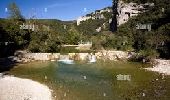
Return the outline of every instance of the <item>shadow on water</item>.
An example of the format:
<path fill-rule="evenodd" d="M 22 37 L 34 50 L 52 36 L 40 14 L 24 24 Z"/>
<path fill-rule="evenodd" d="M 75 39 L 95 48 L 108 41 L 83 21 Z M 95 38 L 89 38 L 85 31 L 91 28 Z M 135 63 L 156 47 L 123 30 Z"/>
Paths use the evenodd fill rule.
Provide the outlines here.
<path fill-rule="evenodd" d="M 9 36 L 10 37 L 8 33 L 6 32 L 2 26 L 1 24 L 0 27 L 0 73 L 3 72 L 8 71 L 16 65 L 16 62 L 12 60 L 13 59 L 9 57 L 12 56 L 13 56 L 15 51 L 18 47 L 13 41 L 8 40 Z M 4 20 L 2 19 L 0 19 L 1 23 L 4 23 Z"/>
<path fill-rule="evenodd" d="M 16 64 L 16 62 L 14 60 L 13 62 L 11 58 L 0 58 L 0 74 L 1 72 L 10 71 L 10 69 L 12 69 Z"/>

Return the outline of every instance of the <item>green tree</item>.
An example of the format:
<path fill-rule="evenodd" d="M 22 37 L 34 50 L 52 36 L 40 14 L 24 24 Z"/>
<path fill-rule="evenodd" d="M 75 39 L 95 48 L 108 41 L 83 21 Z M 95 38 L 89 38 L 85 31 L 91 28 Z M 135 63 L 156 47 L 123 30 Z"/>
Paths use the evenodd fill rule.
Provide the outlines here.
<path fill-rule="evenodd" d="M 16 44 L 16 48 L 20 49 L 24 49 L 29 43 L 30 39 L 29 31 L 28 30 L 24 30 L 20 29 L 20 25 L 21 25 L 26 22 L 26 21 L 22 15 L 19 8 L 15 3 L 10 3 L 8 9 L 9 7 L 9 19 L 6 19 L 6 25 L 4 27 L 6 31 L 9 35 L 8 39 Z"/>
<path fill-rule="evenodd" d="M 8 7 L 10 16 L 8 17 L 11 19 L 24 20 L 24 17 L 23 17 L 19 8 L 16 4 L 17 3 L 12 2 L 14 3 L 10 3 Z"/>
<path fill-rule="evenodd" d="M 80 40 L 80 34 L 76 29 L 74 26 L 70 26 L 72 27 L 68 30 L 68 32 L 65 37 L 67 38 L 65 38 L 68 44 L 78 44 L 78 43 Z"/>

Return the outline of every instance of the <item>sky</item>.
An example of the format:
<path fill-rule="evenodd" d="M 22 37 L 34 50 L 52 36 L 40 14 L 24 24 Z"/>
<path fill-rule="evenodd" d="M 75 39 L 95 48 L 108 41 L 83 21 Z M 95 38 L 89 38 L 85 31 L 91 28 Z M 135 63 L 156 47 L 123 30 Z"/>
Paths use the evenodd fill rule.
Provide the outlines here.
<path fill-rule="evenodd" d="M 112 0 L 0 0 L 0 18 L 7 18 L 5 17 L 9 16 L 9 12 L 8 7 L 9 3 L 14 2 L 15 2 L 20 9 L 20 10 L 22 14 L 25 18 L 29 18 L 32 16 L 36 16 L 36 18 L 47 19 L 58 19 L 66 21 L 71 20 L 75 20 L 79 17 L 85 15 L 94 11 L 97 10 L 107 7 L 112 5 Z"/>

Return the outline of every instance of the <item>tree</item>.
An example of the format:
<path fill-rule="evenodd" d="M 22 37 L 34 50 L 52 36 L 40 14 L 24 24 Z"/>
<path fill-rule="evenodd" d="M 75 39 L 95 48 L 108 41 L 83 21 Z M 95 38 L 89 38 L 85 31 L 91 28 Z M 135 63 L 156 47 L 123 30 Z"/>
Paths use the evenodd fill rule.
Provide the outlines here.
<path fill-rule="evenodd" d="M 27 44 L 28 44 L 30 39 L 28 30 L 22 30 L 20 29 L 20 25 L 22 25 L 25 21 L 24 17 L 22 16 L 19 8 L 15 3 L 11 3 L 11 5 L 10 3 L 8 7 L 9 9 L 9 19 L 7 19 L 5 20 L 6 24 L 3 26 L 5 30 L 8 34 L 8 41 L 13 42 L 14 42 L 15 46 L 16 44 L 15 48 L 18 49 L 23 49 L 26 45 Z"/>
<path fill-rule="evenodd" d="M 71 26 L 71 27 L 68 32 L 66 36 L 66 42 L 67 40 L 69 44 L 78 44 L 78 43 L 80 40 L 80 35 L 78 31 L 76 30 L 74 26 Z"/>
<path fill-rule="evenodd" d="M 19 7 L 13 2 L 14 3 L 10 3 L 8 7 L 10 16 L 8 17 L 11 19 L 24 20 L 24 18 L 21 13 Z"/>

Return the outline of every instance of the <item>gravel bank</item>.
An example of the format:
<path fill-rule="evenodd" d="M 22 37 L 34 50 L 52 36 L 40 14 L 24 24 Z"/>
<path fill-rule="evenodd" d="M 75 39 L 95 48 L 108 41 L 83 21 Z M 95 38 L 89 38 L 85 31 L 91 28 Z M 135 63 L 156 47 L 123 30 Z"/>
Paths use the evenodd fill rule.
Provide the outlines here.
<path fill-rule="evenodd" d="M 168 75 L 170 75 L 170 60 L 166 60 L 156 59 L 155 61 L 156 63 L 157 64 L 152 67 L 154 68 L 146 68 L 147 70 L 154 71 Z"/>
<path fill-rule="evenodd" d="M 27 79 L 23 79 L 15 77 L 7 76 L 3 77 L 1 77 L 0 80 L 0 100 L 52 100 L 52 97 L 50 89 L 46 86 L 34 81 Z"/>

